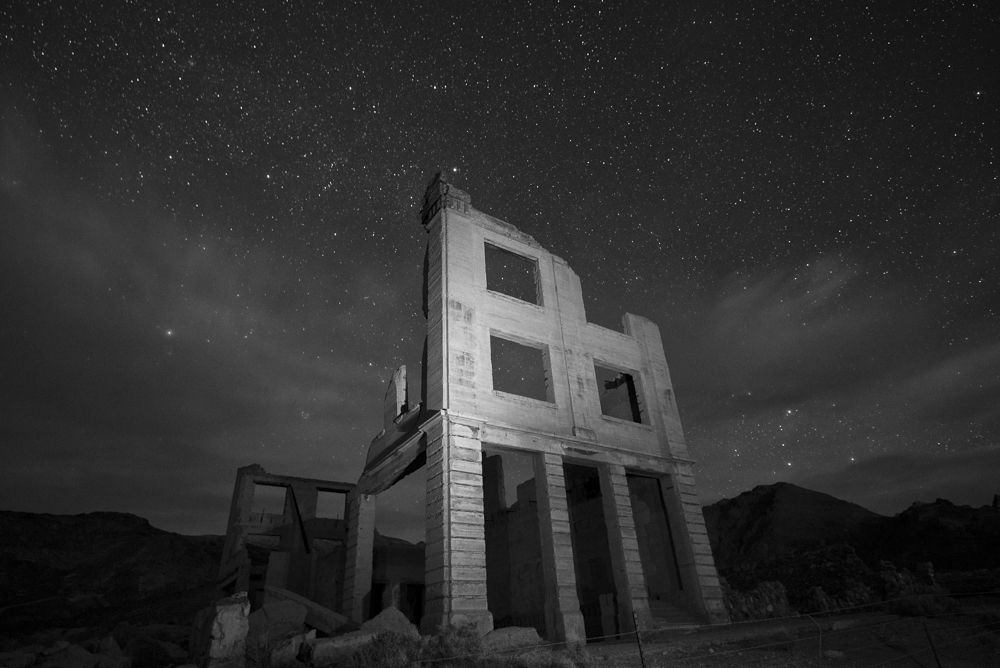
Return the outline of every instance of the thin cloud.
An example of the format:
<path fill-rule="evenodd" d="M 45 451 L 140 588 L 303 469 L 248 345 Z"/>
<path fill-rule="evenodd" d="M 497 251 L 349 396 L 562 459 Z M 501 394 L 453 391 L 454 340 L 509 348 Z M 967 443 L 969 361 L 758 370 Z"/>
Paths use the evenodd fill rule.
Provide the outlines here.
<path fill-rule="evenodd" d="M 990 504 L 994 494 L 1000 493 L 996 472 L 1000 470 L 1000 443 L 964 451 L 939 455 L 910 454 L 900 453 L 875 458 L 847 466 L 835 471 L 806 477 L 796 482 L 802 486 L 849 500 L 881 514 L 891 515 L 901 511 L 916 501 L 931 502 L 941 497 L 957 504 L 977 507 Z"/>

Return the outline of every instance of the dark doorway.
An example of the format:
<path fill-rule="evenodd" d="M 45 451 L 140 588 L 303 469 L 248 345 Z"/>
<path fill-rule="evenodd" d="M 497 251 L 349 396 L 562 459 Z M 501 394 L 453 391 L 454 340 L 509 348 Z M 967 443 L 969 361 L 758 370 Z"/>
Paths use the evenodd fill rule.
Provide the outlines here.
<path fill-rule="evenodd" d="M 488 607 L 493 616 L 495 628 L 514 626 L 534 627 L 543 638 L 546 632 L 544 610 L 544 582 L 542 573 L 540 533 L 533 461 L 534 455 L 516 452 L 488 450 L 484 449 L 483 475 Z"/>
<path fill-rule="evenodd" d="M 602 598 L 606 608 L 614 608 L 617 594 L 615 586 L 599 474 L 595 467 L 565 463 L 564 469 L 578 597 L 588 639 L 598 639 L 605 635 L 602 620 Z"/>
<path fill-rule="evenodd" d="M 671 606 L 686 608 L 686 602 L 672 533 L 662 494 L 660 479 L 653 477 L 628 474 L 627 480 L 643 572 L 652 612 L 655 617 L 660 607 L 667 613 Z"/>

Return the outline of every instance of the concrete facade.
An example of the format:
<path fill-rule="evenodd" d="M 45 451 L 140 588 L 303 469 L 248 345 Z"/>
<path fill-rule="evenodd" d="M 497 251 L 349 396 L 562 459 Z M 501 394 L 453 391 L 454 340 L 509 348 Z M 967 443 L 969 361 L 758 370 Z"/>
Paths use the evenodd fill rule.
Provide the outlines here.
<path fill-rule="evenodd" d="M 421 220 L 429 236 L 425 272 L 425 304 L 428 326 L 421 405 L 408 407 L 396 379 L 390 390 L 397 407 L 386 412 L 386 428 L 373 442 L 357 493 L 373 495 L 423 465 L 427 480 L 424 631 L 469 620 L 485 630 L 494 627 L 486 586 L 509 576 L 486 555 L 486 514 L 503 510 L 495 467 L 484 466 L 483 451 L 524 453 L 532 457 L 546 628 L 550 640 L 585 642 L 580 596 L 593 581 L 613 590 L 585 594 L 604 602 L 605 627 L 612 599 L 620 632 L 651 626 L 650 592 L 673 587 L 671 602 L 704 622 L 725 622 L 727 618 L 681 426 L 659 330 L 650 320 L 627 313 L 621 333 L 586 322 L 580 279 L 565 262 L 511 225 L 473 209 L 468 195 L 450 185 L 439 173 L 426 189 Z M 578 531 L 570 521 L 576 511 L 589 513 L 588 526 L 600 526 L 607 536 L 608 576 L 582 576 L 574 554 Z M 642 516 L 661 518 L 666 528 L 637 532 L 629 478 L 637 476 L 655 481 L 661 498 L 643 497 L 643 504 L 659 503 L 662 511 Z M 659 570 L 676 572 L 672 585 L 661 574 L 651 590 L 643 575 L 657 552 L 639 544 L 655 536 L 662 545 L 667 531 L 672 552 Z M 567 472 L 583 466 L 593 503 L 571 508 L 567 496 Z M 518 384 L 533 374 L 535 385 Z M 500 571 L 488 578 L 487 565 Z"/>
<path fill-rule="evenodd" d="M 340 482 L 270 474 L 257 464 L 238 468 L 219 574 L 219 586 L 225 593 L 248 592 L 250 603 L 255 608 L 259 606 L 264 586 L 280 587 L 304 596 L 330 609 L 339 609 L 343 595 L 344 547 L 348 533 L 345 518 L 317 517 L 319 495 L 323 492 L 345 495 L 353 493 L 354 485 Z M 284 489 L 284 500 L 280 512 L 254 512 L 254 495 L 258 486 Z"/>

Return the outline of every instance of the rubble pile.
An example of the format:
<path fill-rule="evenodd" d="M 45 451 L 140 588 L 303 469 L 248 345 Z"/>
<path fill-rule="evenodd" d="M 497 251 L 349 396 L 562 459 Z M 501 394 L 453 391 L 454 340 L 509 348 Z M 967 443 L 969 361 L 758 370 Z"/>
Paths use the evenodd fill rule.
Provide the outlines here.
<path fill-rule="evenodd" d="M 724 578 L 720 578 L 725 604 L 732 622 L 788 617 L 796 614 L 788 602 L 785 586 L 780 581 L 768 581 L 759 583 L 752 591 L 742 592 L 732 589 Z"/>

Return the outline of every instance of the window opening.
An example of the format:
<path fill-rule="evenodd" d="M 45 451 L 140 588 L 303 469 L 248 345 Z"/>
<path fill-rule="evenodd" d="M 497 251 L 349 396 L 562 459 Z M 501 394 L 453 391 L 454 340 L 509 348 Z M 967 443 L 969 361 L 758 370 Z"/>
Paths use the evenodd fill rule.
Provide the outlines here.
<path fill-rule="evenodd" d="M 595 370 L 602 413 L 607 416 L 638 423 L 646 423 L 642 409 L 641 394 L 633 374 L 601 366 L 595 363 Z"/>
<path fill-rule="evenodd" d="M 251 519 L 256 522 L 267 523 L 280 523 L 284 515 L 286 496 L 286 487 L 266 484 L 254 484 L 253 497 L 251 504 Z"/>
<path fill-rule="evenodd" d="M 316 517 L 319 518 L 343 520 L 346 502 L 346 494 L 342 493 L 319 490 L 317 497 L 317 504 Z"/>
<path fill-rule="evenodd" d="M 497 336 L 491 335 L 490 339 L 493 376 L 493 389 L 499 391 L 542 401 L 553 402 L 554 398 L 548 372 L 548 363 L 546 350 L 536 347 L 522 344 Z"/>
<path fill-rule="evenodd" d="M 541 300 L 537 277 L 537 261 L 532 259 L 485 242 L 487 290 L 498 292 L 532 304 L 541 305 Z"/>

